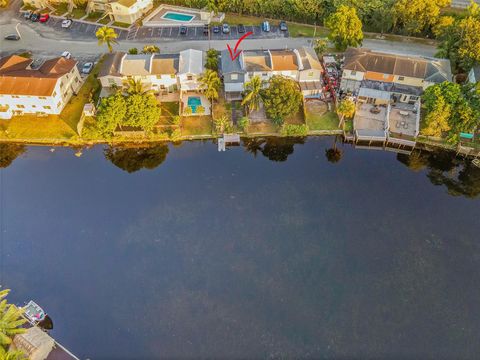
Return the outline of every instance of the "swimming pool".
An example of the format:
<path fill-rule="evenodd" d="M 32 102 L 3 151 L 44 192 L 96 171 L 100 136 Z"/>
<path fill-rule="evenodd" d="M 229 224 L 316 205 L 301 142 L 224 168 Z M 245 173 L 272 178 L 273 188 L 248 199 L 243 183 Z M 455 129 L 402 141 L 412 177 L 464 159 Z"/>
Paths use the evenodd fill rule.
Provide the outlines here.
<path fill-rule="evenodd" d="M 187 102 L 188 106 L 192 109 L 192 113 L 196 113 L 198 105 L 199 106 L 201 106 L 201 101 L 200 97 L 195 97 L 191 96 L 193 97 L 189 97 Z"/>
<path fill-rule="evenodd" d="M 173 21 L 184 22 L 190 22 L 196 16 L 183 13 L 167 11 L 162 17 L 162 19 L 173 20 Z"/>

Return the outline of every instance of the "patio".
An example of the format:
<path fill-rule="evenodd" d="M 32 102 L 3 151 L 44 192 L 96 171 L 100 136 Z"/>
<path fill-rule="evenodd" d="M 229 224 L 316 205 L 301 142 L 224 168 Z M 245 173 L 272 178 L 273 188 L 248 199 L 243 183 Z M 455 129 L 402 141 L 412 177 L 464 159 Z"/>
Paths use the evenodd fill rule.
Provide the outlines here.
<path fill-rule="evenodd" d="M 416 108 L 412 105 L 406 104 L 398 104 L 397 102 L 396 106 L 392 106 L 389 116 L 389 130 L 391 133 L 398 134 L 401 136 L 405 135 L 406 136 L 413 137 L 417 136 L 417 129 L 418 114 L 414 112 Z"/>
<path fill-rule="evenodd" d="M 387 113 L 387 108 L 382 106 L 376 106 L 372 104 L 362 103 L 358 103 L 356 107 L 356 111 L 354 119 L 354 130 L 369 130 L 382 131 L 386 129 Z"/>
<path fill-rule="evenodd" d="M 196 92 L 190 92 L 182 95 L 181 109 L 180 113 L 185 115 L 185 110 L 188 106 L 192 109 L 192 113 L 187 115 L 195 116 L 206 115 L 211 115 L 211 106 L 210 102 L 203 94 Z M 196 103 L 199 99 L 199 104 L 191 105 L 189 103 L 189 99 L 194 98 Z M 197 109 L 198 106 L 202 106 L 205 111 L 203 112 L 198 112 Z"/>

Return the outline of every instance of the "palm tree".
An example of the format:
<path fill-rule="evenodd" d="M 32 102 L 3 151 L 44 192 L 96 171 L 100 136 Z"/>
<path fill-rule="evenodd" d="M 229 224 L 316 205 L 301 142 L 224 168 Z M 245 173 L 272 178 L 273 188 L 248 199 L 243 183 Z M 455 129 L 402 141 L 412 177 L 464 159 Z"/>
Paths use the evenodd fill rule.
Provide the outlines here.
<path fill-rule="evenodd" d="M 7 351 L 0 348 L 0 358 L 3 360 L 25 360 L 29 359 L 27 357 L 22 351 L 18 350 L 11 350 Z"/>
<path fill-rule="evenodd" d="M 211 70 L 207 70 L 199 79 L 201 88 L 204 92 L 205 96 L 210 100 L 212 105 L 211 111 L 213 117 L 213 104 L 214 100 L 218 99 L 219 95 L 219 91 L 221 83 L 221 81 L 216 71 Z"/>
<path fill-rule="evenodd" d="M 145 90 L 143 84 L 139 79 L 137 80 L 133 78 L 129 78 L 126 83 L 127 88 L 127 92 L 129 95 L 142 94 L 147 94 L 151 92 L 150 90 Z"/>
<path fill-rule="evenodd" d="M 0 351 L 6 352 L 6 350 L 11 343 L 13 337 L 17 334 L 25 333 L 26 329 L 21 327 L 26 321 L 22 316 L 23 310 L 13 305 L 7 303 L 6 297 L 10 290 L 7 289 L 0 291 Z"/>
<path fill-rule="evenodd" d="M 158 46 L 152 45 L 145 45 L 142 52 L 145 54 L 160 53 L 160 50 Z"/>
<path fill-rule="evenodd" d="M 106 44 L 110 53 L 114 50 L 113 49 L 112 44 L 118 44 L 118 41 L 116 40 L 118 36 L 114 29 L 106 26 L 102 26 L 104 27 L 99 28 L 96 33 L 96 36 L 98 40 L 98 45 L 100 46 L 104 44 Z"/>
<path fill-rule="evenodd" d="M 243 99 L 241 103 L 243 106 L 247 106 L 249 113 L 255 110 L 259 109 L 262 98 L 262 94 L 261 94 L 263 87 L 264 83 L 259 76 L 254 76 L 245 85 L 245 90 Z"/>

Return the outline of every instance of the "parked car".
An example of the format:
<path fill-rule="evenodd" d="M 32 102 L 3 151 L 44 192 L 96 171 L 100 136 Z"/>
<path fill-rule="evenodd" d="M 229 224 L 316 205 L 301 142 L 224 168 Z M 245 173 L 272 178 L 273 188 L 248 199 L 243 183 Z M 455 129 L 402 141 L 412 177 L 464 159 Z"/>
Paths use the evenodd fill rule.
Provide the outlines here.
<path fill-rule="evenodd" d="M 11 40 L 16 41 L 20 40 L 20 36 L 17 34 L 9 34 L 4 37 L 5 40 Z"/>
<path fill-rule="evenodd" d="M 33 11 L 28 11 L 24 12 L 24 15 L 23 15 L 25 19 L 28 19 L 26 20 L 30 19 L 33 14 Z"/>
<path fill-rule="evenodd" d="M 213 33 L 219 33 L 220 31 L 220 27 L 218 26 L 214 26 L 213 29 Z"/>
<path fill-rule="evenodd" d="M 84 64 L 81 71 L 83 75 L 84 74 L 88 74 L 92 71 L 94 64 L 93 62 L 88 62 Z"/>
<path fill-rule="evenodd" d="M 66 51 L 65 51 L 60 55 L 63 57 L 67 59 L 70 59 L 72 56 L 70 52 Z"/>
<path fill-rule="evenodd" d="M 182 35 L 186 35 L 187 33 L 187 27 L 182 25 L 180 28 L 180 34 Z"/>
<path fill-rule="evenodd" d="M 33 22 L 37 22 L 39 20 L 40 16 L 41 15 L 37 13 L 33 13 L 30 18 L 31 21 Z"/>
<path fill-rule="evenodd" d="M 230 26 L 226 23 L 225 22 L 222 26 L 222 31 L 225 35 L 226 34 L 230 33 Z"/>
<path fill-rule="evenodd" d="M 265 32 L 270 32 L 270 25 L 268 21 L 264 21 L 262 24 L 262 30 Z"/>
<path fill-rule="evenodd" d="M 207 36 L 209 35 L 209 26 L 208 24 L 204 24 L 203 33 L 206 37 Z"/>
<path fill-rule="evenodd" d="M 283 31 L 287 31 L 288 29 L 287 25 L 285 21 L 280 21 L 279 26 L 280 30 Z"/>
<path fill-rule="evenodd" d="M 66 19 L 62 21 L 61 26 L 63 28 L 68 28 L 72 25 L 73 21 L 70 19 Z"/>
<path fill-rule="evenodd" d="M 245 26 L 243 24 L 239 24 L 237 28 L 238 33 L 245 33 Z"/>
<path fill-rule="evenodd" d="M 40 16 L 39 21 L 43 23 L 47 22 L 49 19 L 49 14 L 43 14 L 41 15 Z"/>

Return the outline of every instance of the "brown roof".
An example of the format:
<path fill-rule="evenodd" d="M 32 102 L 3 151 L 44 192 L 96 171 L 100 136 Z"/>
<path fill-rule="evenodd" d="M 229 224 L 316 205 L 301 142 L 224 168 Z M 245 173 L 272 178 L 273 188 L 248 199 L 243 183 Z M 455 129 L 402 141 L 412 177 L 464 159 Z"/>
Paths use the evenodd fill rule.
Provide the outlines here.
<path fill-rule="evenodd" d="M 77 62 L 74 60 L 61 57 L 46 61 L 38 70 L 33 70 L 29 68 L 32 60 L 15 55 L 0 59 L 0 94 L 11 95 L 49 96 L 53 93 L 58 79 L 67 73 L 70 72 Z"/>
<path fill-rule="evenodd" d="M 124 52 L 114 52 L 106 55 L 103 63 L 98 73 L 98 77 L 111 76 L 121 76 L 120 72 L 120 68 L 122 63 L 122 59 L 127 54 Z"/>
<path fill-rule="evenodd" d="M 348 48 L 345 54 L 345 62 L 344 69 L 355 71 L 368 72 L 376 72 L 386 74 L 410 77 L 423 79 L 434 82 L 451 81 L 451 74 L 450 63 L 446 60 L 433 59 L 427 58 L 389 54 L 379 53 L 366 49 Z"/>
<path fill-rule="evenodd" d="M 289 50 L 271 50 L 272 66 L 274 71 L 279 71 L 298 70 L 297 56 L 293 51 Z"/>
<path fill-rule="evenodd" d="M 151 74 L 177 74 L 179 67 L 179 54 L 160 54 L 154 56 L 152 62 Z"/>

